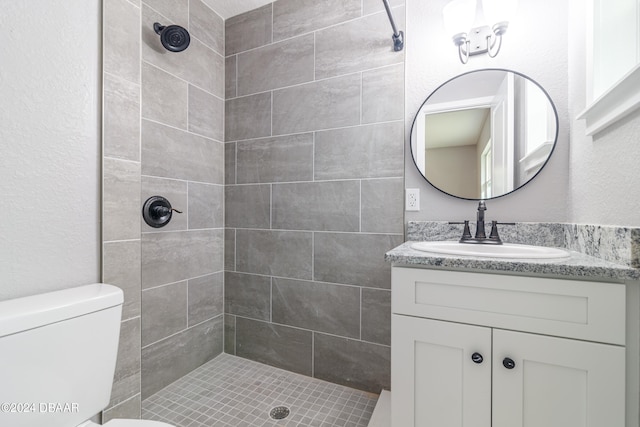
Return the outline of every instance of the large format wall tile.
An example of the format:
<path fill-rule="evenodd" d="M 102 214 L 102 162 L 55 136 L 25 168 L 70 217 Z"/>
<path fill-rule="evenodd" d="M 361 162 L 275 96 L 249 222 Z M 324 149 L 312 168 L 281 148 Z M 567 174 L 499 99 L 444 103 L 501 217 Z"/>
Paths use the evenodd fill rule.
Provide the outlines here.
<path fill-rule="evenodd" d="M 249 274 L 244 274 L 229 272 L 225 272 L 225 313 L 261 320 L 270 321 L 271 313 L 271 278 L 266 276 L 260 276 Z"/>
<path fill-rule="evenodd" d="M 235 186 L 226 186 L 225 191 L 225 223 L 227 227 L 258 228 L 270 228 L 270 214 L 271 192 L 270 185 L 239 185 Z"/>
<path fill-rule="evenodd" d="M 163 25 L 167 25 L 174 24 L 183 26 L 187 29 L 188 25 L 188 12 L 189 4 L 188 0 L 143 0 L 145 4 L 149 6 L 172 22 L 168 23 L 163 20 L 159 22 Z"/>
<path fill-rule="evenodd" d="M 309 181 L 313 180 L 312 172 L 313 168 L 313 134 L 309 133 L 288 136 L 251 140 L 237 143 L 237 183 Z"/>
<path fill-rule="evenodd" d="M 191 85 L 189 85 L 188 94 L 188 127 L 189 131 L 214 139 L 221 142 L 224 140 L 224 101 L 221 99 Z"/>
<path fill-rule="evenodd" d="M 312 31 L 359 17 L 361 13 L 361 0 L 325 0 L 321 1 L 313 0 L 279 0 L 273 3 L 274 8 L 273 15 L 273 23 L 274 41 L 281 40 Z"/>
<path fill-rule="evenodd" d="M 122 312 L 122 319 L 126 320 L 135 317 L 140 316 L 141 310 L 141 244 L 140 240 L 129 240 L 131 241 L 109 242 L 103 242 L 103 282 L 120 287 L 123 291 L 124 295 L 124 302 Z"/>
<path fill-rule="evenodd" d="M 142 232 L 174 231 L 179 230 L 186 230 L 188 225 L 188 215 L 189 217 L 188 205 L 187 182 L 153 177 L 143 176 L 141 184 L 141 200 L 140 211 L 146 200 L 153 196 L 161 196 L 166 198 L 171 204 L 173 208 L 182 212 L 182 214 L 173 212 L 170 222 L 160 229 L 149 226 L 140 214 L 141 228 Z"/>
<path fill-rule="evenodd" d="M 362 95 L 362 123 L 368 123 L 383 122 L 395 120 L 403 120 L 404 114 L 404 63 L 379 69 L 363 72 Z"/>
<path fill-rule="evenodd" d="M 279 135 L 360 124 L 360 93 L 361 79 L 358 73 L 337 78 L 310 83 L 273 91 L 273 135 Z"/>
<path fill-rule="evenodd" d="M 103 144 L 104 156 L 136 161 L 140 161 L 140 85 L 132 83 L 105 73 L 104 80 L 104 96 L 103 127 L 104 131 Z"/>
<path fill-rule="evenodd" d="M 153 66 L 143 61 L 142 66 L 142 117 L 176 127 L 183 129 L 187 129 L 188 103 L 188 84 L 184 81 Z"/>
<path fill-rule="evenodd" d="M 140 224 L 139 220 L 140 210 L 140 164 L 136 162 L 124 161 L 109 158 L 105 158 L 103 165 L 103 241 L 140 239 Z"/>
<path fill-rule="evenodd" d="M 364 341 L 387 345 L 391 345 L 391 291 L 378 289 L 362 288 L 362 334 L 361 338 Z"/>
<path fill-rule="evenodd" d="M 389 21 L 386 13 L 381 12 L 339 25 L 318 31 L 316 35 L 316 79 L 326 78 L 388 65 L 402 63 L 404 59 L 404 51 L 394 52 L 392 45 Z M 403 13 L 396 12 L 397 26 L 404 26 Z M 348 43 L 336 43 L 336 40 L 348 40 Z M 398 12 L 403 9 L 395 9 Z"/>
<path fill-rule="evenodd" d="M 224 212 L 223 208 L 224 200 L 224 186 L 218 185 L 188 182 L 188 223 L 190 229 L 215 228 L 220 228 L 224 227 Z"/>
<path fill-rule="evenodd" d="M 237 96 L 237 67 L 237 55 L 226 57 L 225 64 L 225 99 L 233 98 Z"/>
<path fill-rule="evenodd" d="M 143 400 L 194 369 L 212 359 L 222 352 L 223 340 L 223 315 L 202 323 L 142 349 L 142 358 L 141 362 L 142 374 L 142 396 Z"/>
<path fill-rule="evenodd" d="M 403 226 L 404 220 L 403 198 L 404 188 L 404 178 L 391 178 L 389 179 L 362 180 L 361 208 L 361 228 L 363 232 L 380 233 L 395 233 L 402 234 L 404 230 Z"/>
<path fill-rule="evenodd" d="M 138 394 L 133 397 L 103 412 L 102 422 L 106 423 L 114 419 L 141 419 L 141 401 L 140 394 Z"/>
<path fill-rule="evenodd" d="M 379 393 L 384 389 L 390 390 L 390 347 L 326 335 L 319 333 L 314 333 L 314 376 L 318 378 L 358 389 Z"/>
<path fill-rule="evenodd" d="M 227 185 L 236 184 L 236 142 L 225 143 L 224 153 L 225 151 L 225 178 L 224 183 Z"/>
<path fill-rule="evenodd" d="M 224 243 L 225 247 L 224 264 L 224 271 L 235 271 L 235 239 L 236 229 L 226 228 L 224 230 Z"/>
<path fill-rule="evenodd" d="M 187 231 L 148 233 L 142 235 L 142 285 L 143 289 L 222 271 L 223 261 L 223 230 L 197 230 L 195 231 Z"/>
<path fill-rule="evenodd" d="M 272 219 L 272 225 L 274 229 L 299 230 L 354 231 L 359 231 L 359 205 L 360 183 L 356 181 L 333 181 L 327 182 L 273 184 Z"/>
<path fill-rule="evenodd" d="M 312 257 L 312 233 L 295 231 L 273 231 L 236 229 L 236 268 L 238 272 L 261 274 L 300 279 L 311 279 Z"/>
<path fill-rule="evenodd" d="M 219 272 L 214 274 L 188 280 L 188 323 L 190 327 L 204 321 L 221 315 L 224 311 L 224 272 Z"/>
<path fill-rule="evenodd" d="M 287 325 L 349 337 L 360 338 L 360 288 L 352 286 L 336 285 L 323 283 L 273 278 L 273 307 L 272 322 Z"/>
<path fill-rule="evenodd" d="M 183 281 L 150 289 L 147 289 L 142 292 L 142 345 L 145 346 L 165 338 L 186 328 L 188 324 L 187 313 L 187 282 Z"/>
<path fill-rule="evenodd" d="M 225 104 L 225 140 L 230 141 L 257 138 L 268 136 L 271 134 L 271 127 L 272 117 L 271 108 L 272 98 L 271 93 L 262 93 L 260 94 L 227 100 Z"/>
<path fill-rule="evenodd" d="M 103 31 L 104 36 L 103 51 L 103 67 L 105 72 L 114 75 L 121 77 L 136 84 L 140 82 L 139 60 L 140 56 L 140 9 L 125 0 L 111 0 L 104 2 Z"/>
<path fill-rule="evenodd" d="M 366 15 L 377 12 L 384 11 L 385 9 L 382 1 L 378 0 L 363 0 L 362 3 L 363 10 L 363 14 Z M 389 3 L 392 8 L 399 6 L 405 5 L 405 0 L 390 0 Z M 403 12 L 393 9 L 391 9 L 394 16 L 395 21 L 395 15 Z M 404 28 L 399 28 L 399 30 L 404 30 Z"/>
<path fill-rule="evenodd" d="M 311 81 L 314 79 L 314 34 L 310 34 L 256 49 L 237 55 L 237 81 L 238 95 L 240 96 Z"/>
<path fill-rule="evenodd" d="M 109 406 L 114 406 L 122 402 L 139 393 L 140 385 L 140 316 L 121 323 L 120 336 L 116 366 L 114 375 L 114 379 Z"/>
<path fill-rule="evenodd" d="M 142 59 L 216 96 L 224 98 L 224 73 L 225 61 L 223 56 L 211 49 L 196 38 L 192 38 L 189 47 L 181 53 L 168 52 L 162 45 L 159 37 L 153 29 L 154 22 L 164 22 L 164 18 L 156 12 L 143 4 L 142 11 Z"/>
<path fill-rule="evenodd" d="M 224 148 L 223 143 L 218 142 L 143 119 L 142 126 L 142 171 L 144 175 L 164 177 L 219 184 L 223 184 L 224 177 L 223 164 Z"/>
<path fill-rule="evenodd" d="M 235 330 L 236 316 L 225 314 L 224 317 L 224 353 L 235 355 Z"/>
<path fill-rule="evenodd" d="M 315 138 L 315 151 L 314 155 L 315 165 L 315 179 L 337 179 L 360 178 L 389 177 L 402 177 L 404 173 L 404 160 L 403 145 L 397 142 L 403 140 L 403 133 L 404 123 L 396 122 L 317 132 Z"/>
<path fill-rule="evenodd" d="M 264 322 L 236 317 L 236 355 L 290 371 L 310 376 L 312 372 L 311 362 L 312 358 L 312 332 Z"/>
<path fill-rule="evenodd" d="M 204 43 L 218 53 L 224 56 L 224 20 L 215 12 L 200 0 L 189 0 L 189 30 L 192 35 Z"/>
<path fill-rule="evenodd" d="M 272 39 L 272 4 L 269 4 L 253 10 L 230 18 L 225 21 L 225 54 L 230 55 L 247 50 L 259 47 L 271 43 Z"/>
<path fill-rule="evenodd" d="M 403 235 L 397 235 L 359 234 L 353 233 L 314 233 L 314 280 L 336 283 L 344 283 L 369 287 L 390 289 L 391 269 L 389 264 L 384 261 L 384 254 L 389 250 L 403 243 Z"/>

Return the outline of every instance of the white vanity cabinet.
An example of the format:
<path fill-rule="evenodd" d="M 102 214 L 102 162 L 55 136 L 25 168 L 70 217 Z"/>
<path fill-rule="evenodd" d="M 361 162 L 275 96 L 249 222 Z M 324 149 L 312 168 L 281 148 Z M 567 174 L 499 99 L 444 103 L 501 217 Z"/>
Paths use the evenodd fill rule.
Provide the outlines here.
<path fill-rule="evenodd" d="M 396 267 L 392 269 L 392 427 L 399 427 L 625 427 L 625 286 L 618 284 Z"/>

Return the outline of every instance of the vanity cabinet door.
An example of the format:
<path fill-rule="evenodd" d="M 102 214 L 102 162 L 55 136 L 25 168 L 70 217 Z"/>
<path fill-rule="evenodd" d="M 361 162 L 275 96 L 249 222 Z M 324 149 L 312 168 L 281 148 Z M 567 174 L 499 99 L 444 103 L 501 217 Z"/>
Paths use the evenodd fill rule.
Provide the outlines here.
<path fill-rule="evenodd" d="M 624 347 L 500 330 L 493 330 L 493 427 L 583 427 L 592 426 L 625 427 L 625 351 Z"/>
<path fill-rule="evenodd" d="M 392 427 L 487 427 L 491 425 L 491 329 L 487 328 L 399 315 L 392 315 L 392 418 Z"/>

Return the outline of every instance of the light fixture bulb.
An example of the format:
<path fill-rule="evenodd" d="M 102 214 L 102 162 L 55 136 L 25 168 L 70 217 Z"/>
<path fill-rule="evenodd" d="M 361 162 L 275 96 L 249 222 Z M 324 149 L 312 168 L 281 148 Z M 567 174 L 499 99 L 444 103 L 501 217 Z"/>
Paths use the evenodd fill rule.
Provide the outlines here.
<path fill-rule="evenodd" d="M 476 0 L 451 0 L 443 9 L 443 18 L 446 31 L 452 36 L 458 37 L 458 35 L 468 33 L 475 21 L 476 15 Z"/>
<path fill-rule="evenodd" d="M 500 27 L 503 34 L 506 31 L 507 25 L 512 20 L 516 13 L 518 5 L 518 0 L 482 0 L 483 12 L 488 25 L 494 29 L 495 32 L 496 27 Z"/>

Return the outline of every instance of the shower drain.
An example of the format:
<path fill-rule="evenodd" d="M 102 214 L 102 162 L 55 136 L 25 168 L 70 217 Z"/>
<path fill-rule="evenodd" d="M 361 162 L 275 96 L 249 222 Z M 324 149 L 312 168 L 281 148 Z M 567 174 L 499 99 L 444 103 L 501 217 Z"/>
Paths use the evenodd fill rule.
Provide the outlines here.
<path fill-rule="evenodd" d="M 290 414 L 290 410 L 288 407 L 284 406 L 279 406 L 272 408 L 269 413 L 270 418 L 271 418 L 275 420 L 280 420 L 285 418 Z"/>

